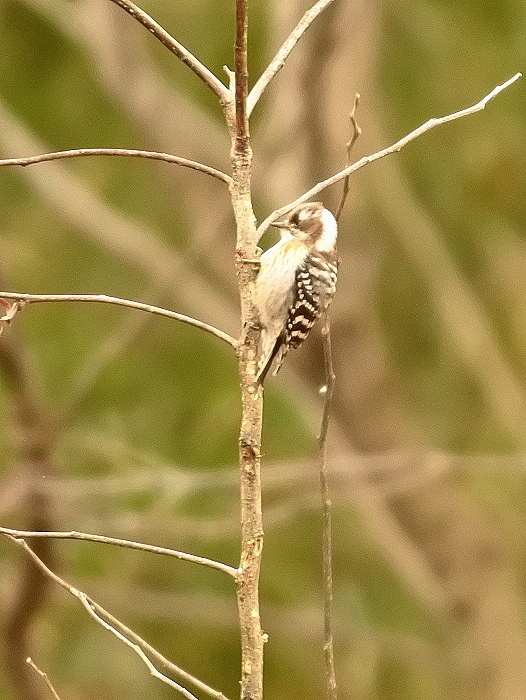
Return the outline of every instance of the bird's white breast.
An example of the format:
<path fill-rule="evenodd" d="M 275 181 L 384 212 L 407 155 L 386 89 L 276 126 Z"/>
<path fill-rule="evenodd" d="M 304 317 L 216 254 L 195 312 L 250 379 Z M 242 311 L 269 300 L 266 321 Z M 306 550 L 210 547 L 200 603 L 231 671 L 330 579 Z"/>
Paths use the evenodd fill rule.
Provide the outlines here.
<path fill-rule="evenodd" d="M 266 326 L 285 323 L 294 288 L 296 271 L 305 260 L 309 250 L 290 235 L 283 237 L 280 241 L 261 256 L 261 267 L 255 285 L 255 301 L 259 311 L 261 323 Z"/>

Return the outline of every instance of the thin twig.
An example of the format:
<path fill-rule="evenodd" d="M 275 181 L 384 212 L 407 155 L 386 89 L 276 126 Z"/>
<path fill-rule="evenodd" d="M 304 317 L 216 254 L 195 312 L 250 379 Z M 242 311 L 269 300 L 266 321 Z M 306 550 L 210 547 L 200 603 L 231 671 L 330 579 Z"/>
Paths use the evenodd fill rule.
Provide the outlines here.
<path fill-rule="evenodd" d="M 0 159 L 0 167 L 5 166 L 16 165 L 24 167 L 32 164 L 61 159 L 88 156 L 117 156 L 134 157 L 164 161 L 193 169 L 212 176 L 230 185 L 232 178 L 225 173 L 204 164 L 166 153 L 131 149 L 113 148 L 85 148 L 54 152 L 27 157 L 18 158 Z"/>
<path fill-rule="evenodd" d="M 333 621 L 332 609 L 333 601 L 332 560 L 332 524 L 331 503 L 328 480 L 327 459 L 327 439 L 332 399 L 334 390 L 335 378 L 333 367 L 330 331 L 330 321 L 327 313 L 322 330 L 326 383 L 324 390 L 325 398 L 320 432 L 318 437 L 319 457 L 319 469 L 323 517 L 322 540 L 323 562 L 324 621 L 324 652 L 326 691 L 327 700 L 337 700 L 337 688 L 334 663 Z"/>
<path fill-rule="evenodd" d="M 318 183 L 294 201 L 272 212 L 262 223 L 258 229 L 258 237 L 262 236 L 272 223 L 289 212 L 298 205 L 310 199 L 328 187 L 336 183 L 363 167 L 392 153 L 397 152 L 408 143 L 433 128 L 440 125 L 477 112 L 483 110 L 488 102 L 521 77 L 523 73 L 517 73 L 503 84 L 496 87 L 480 101 L 474 105 L 465 109 L 440 118 L 432 118 L 405 136 L 394 144 L 371 155 L 362 158 L 353 164 L 327 179 Z"/>
<path fill-rule="evenodd" d="M 158 661 L 170 671 L 184 680 L 190 683 L 200 690 L 208 694 L 216 700 L 229 700 L 224 694 L 216 690 L 176 665 L 164 656 L 158 651 L 132 630 L 91 599 L 90 602 L 94 610 L 115 628 L 119 630 L 122 634 L 135 643 L 146 653 Z"/>
<path fill-rule="evenodd" d="M 212 334 L 226 342 L 236 349 L 238 343 L 234 338 L 220 330 L 204 322 L 182 314 L 158 307 L 147 304 L 105 295 L 57 294 L 58 295 L 31 294 L 7 292 L 0 291 L 0 297 L 22 301 L 27 304 L 43 302 L 94 302 L 111 304 L 140 310 L 174 319 L 196 327 L 206 331 Z M 9 319 L 2 317 L 0 321 Z"/>
<path fill-rule="evenodd" d="M 209 281 L 204 278 L 202 265 L 195 265 L 171 246 L 161 241 L 154 227 L 147 225 L 144 220 L 139 224 L 133 217 L 125 215 L 102 199 L 62 161 L 49 162 L 45 168 L 22 168 L 20 172 L 34 190 L 75 229 L 76 234 L 99 245 L 117 260 L 123 260 L 140 270 L 152 284 L 154 289 L 166 291 L 178 298 L 183 295 L 190 314 L 208 319 L 225 318 L 233 328 L 240 320 L 227 294 L 220 295 L 212 292 Z M 6 106 L 0 101 L 0 146 L 11 156 L 17 156 L 21 153 L 40 153 L 48 151 Z M 145 106 L 144 119 L 148 110 Z"/>
<path fill-rule="evenodd" d="M 308 10 L 282 45 L 274 58 L 257 81 L 250 92 L 247 102 L 247 109 L 249 116 L 268 85 L 273 78 L 283 67 L 289 55 L 297 43 L 315 19 L 334 0 L 318 0 L 313 7 Z"/>
<path fill-rule="evenodd" d="M 195 695 L 175 681 L 160 672 L 151 661 L 140 646 L 130 640 L 118 630 L 101 617 L 95 610 L 89 598 L 82 592 L 71 587 L 70 592 L 78 599 L 92 619 L 116 636 L 120 640 L 134 651 L 145 664 L 152 675 L 171 687 L 177 690 L 188 700 L 199 700 Z"/>
<path fill-rule="evenodd" d="M 26 661 L 29 666 L 41 677 L 50 691 L 52 695 L 55 700 L 60 700 L 60 698 L 50 681 L 47 674 L 39 669 L 38 667 L 30 657 L 27 657 Z"/>
<path fill-rule="evenodd" d="M 133 650 L 147 666 L 151 674 L 163 682 L 177 690 L 189 700 L 198 700 L 195 696 L 185 688 L 160 672 L 156 668 L 147 656 L 145 650 L 152 654 L 153 648 L 135 633 L 129 634 L 130 630 L 91 598 L 71 585 L 46 566 L 24 540 L 7 534 L 6 537 L 26 551 L 37 566 L 50 578 L 56 583 L 79 600 L 90 616 L 97 622 L 110 631 Z M 228 700 L 223 694 L 216 691 L 184 671 L 180 674 L 217 700 Z M 163 663 L 167 662 L 176 674 L 183 670 L 168 662 L 157 651 L 154 656 Z"/>
<path fill-rule="evenodd" d="M 231 102 L 232 97 L 230 92 L 220 80 L 189 51 L 182 45 L 151 17 L 139 7 L 128 0 L 111 0 L 116 4 L 123 9 L 146 28 L 167 48 L 173 53 L 195 73 L 203 82 L 209 86 L 218 97 L 222 105 L 224 106 Z"/>
<path fill-rule="evenodd" d="M 349 117 L 353 131 L 351 138 L 346 145 L 346 154 L 347 152 L 346 167 L 348 167 L 351 163 L 351 154 L 354 144 L 361 134 L 362 132 L 357 122 L 356 115 L 356 111 L 359 104 L 360 94 L 356 92 L 354 103 Z M 336 221 L 339 221 L 346 201 L 348 196 L 349 190 L 350 174 L 344 180 L 342 195 L 335 214 Z"/>
<path fill-rule="evenodd" d="M 61 539 L 70 539 L 88 541 L 114 545 L 173 557 L 190 562 L 210 567 L 224 572 L 235 578 L 238 572 L 236 568 L 230 566 L 217 561 L 202 557 L 171 549 L 128 540 L 74 531 L 60 532 L 26 531 L 0 527 L 0 534 L 7 535 L 16 538 L 38 538 Z"/>

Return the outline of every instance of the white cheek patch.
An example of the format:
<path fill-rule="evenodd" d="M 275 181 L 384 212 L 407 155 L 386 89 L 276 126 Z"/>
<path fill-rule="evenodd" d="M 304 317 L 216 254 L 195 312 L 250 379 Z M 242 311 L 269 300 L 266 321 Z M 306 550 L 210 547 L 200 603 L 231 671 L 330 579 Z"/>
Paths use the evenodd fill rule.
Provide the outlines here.
<path fill-rule="evenodd" d="M 330 211 L 326 209 L 323 209 L 321 217 L 323 228 L 323 232 L 317 243 L 316 248 L 321 251 L 330 251 L 334 249 L 336 243 L 337 233 L 337 223 L 334 217 Z"/>

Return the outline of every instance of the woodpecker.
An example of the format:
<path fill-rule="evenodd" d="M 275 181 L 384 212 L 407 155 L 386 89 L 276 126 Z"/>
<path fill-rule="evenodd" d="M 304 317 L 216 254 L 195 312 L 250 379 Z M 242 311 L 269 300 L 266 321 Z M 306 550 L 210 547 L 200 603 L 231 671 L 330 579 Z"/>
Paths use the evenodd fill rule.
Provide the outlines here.
<path fill-rule="evenodd" d="M 273 363 L 276 375 L 289 349 L 299 347 L 306 338 L 315 322 L 327 309 L 334 295 L 337 277 L 338 259 L 336 251 L 337 223 L 331 212 L 318 202 L 299 205 L 293 210 L 286 221 L 273 223 L 274 227 L 282 228 L 281 240 L 261 256 L 261 267 L 255 283 L 255 303 L 258 310 L 261 327 L 261 337 L 258 352 L 257 376 L 261 384 Z"/>

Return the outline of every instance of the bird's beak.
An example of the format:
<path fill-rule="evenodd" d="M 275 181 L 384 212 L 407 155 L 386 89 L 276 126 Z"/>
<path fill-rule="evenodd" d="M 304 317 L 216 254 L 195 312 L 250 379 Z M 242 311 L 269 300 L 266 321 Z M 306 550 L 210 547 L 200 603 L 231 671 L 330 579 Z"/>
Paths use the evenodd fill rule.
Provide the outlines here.
<path fill-rule="evenodd" d="M 283 229 L 290 229 L 290 224 L 286 222 L 281 222 L 277 221 L 279 222 L 273 222 L 271 225 L 271 226 Z"/>

